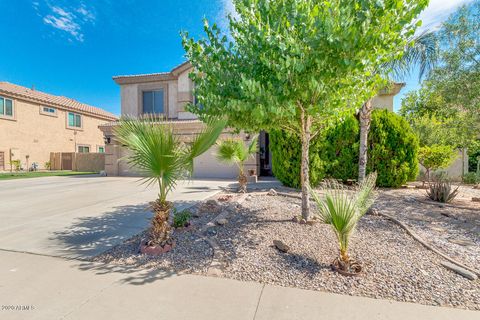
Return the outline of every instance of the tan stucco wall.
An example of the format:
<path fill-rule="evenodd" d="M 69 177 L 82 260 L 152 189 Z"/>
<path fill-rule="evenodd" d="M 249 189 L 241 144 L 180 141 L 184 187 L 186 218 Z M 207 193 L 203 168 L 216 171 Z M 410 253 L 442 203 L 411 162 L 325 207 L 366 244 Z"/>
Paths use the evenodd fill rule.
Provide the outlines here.
<path fill-rule="evenodd" d="M 26 169 L 26 155 L 29 155 L 29 167 L 34 162 L 38 163 L 41 169 L 45 168 L 45 164 L 50 158 L 50 152 L 72 152 L 76 151 L 78 145 L 86 145 L 90 147 L 90 152 L 97 152 L 99 146 L 104 146 L 104 141 L 102 132 L 98 128 L 99 125 L 109 121 L 82 115 L 83 129 L 67 129 L 67 113 L 69 112 L 57 108 L 57 112 L 56 116 L 45 115 L 40 113 L 41 105 L 12 98 L 14 103 L 15 119 L 11 121 L 0 117 L 0 151 L 5 152 L 5 170 L 10 170 L 10 153 L 13 149 L 14 159 L 20 160 L 24 169 Z M 11 98 L 5 95 L 1 95 L 5 97 Z"/>
<path fill-rule="evenodd" d="M 162 88 L 165 90 L 166 98 L 165 102 L 169 118 L 191 119 L 196 117 L 189 113 L 184 112 L 186 103 L 193 101 L 192 91 L 193 87 L 192 81 L 188 78 L 191 68 L 179 74 L 177 79 L 157 81 L 151 81 L 139 83 L 120 84 L 121 98 L 121 111 L 122 115 L 138 116 L 142 114 L 142 92 L 144 91 Z"/>
<path fill-rule="evenodd" d="M 143 91 L 155 90 L 160 88 L 164 89 L 165 95 L 165 106 L 167 109 L 169 118 L 176 118 L 178 114 L 177 108 L 178 90 L 177 80 L 170 80 L 166 81 L 159 81 L 136 84 L 129 84 L 121 85 L 121 115 L 138 116 L 142 114 L 143 107 L 142 103 L 143 97 Z"/>
<path fill-rule="evenodd" d="M 105 170 L 108 176 L 139 176 L 142 174 L 139 171 L 129 165 L 126 158 L 129 153 L 125 148 L 121 147 L 114 137 L 114 131 L 113 127 L 103 127 L 105 134 L 111 137 L 111 143 L 106 145 L 105 164 Z M 212 146 L 206 153 L 195 159 L 194 164 L 194 178 L 224 178 L 235 179 L 238 175 L 238 168 L 234 165 L 229 165 L 221 163 L 216 159 L 216 146 Z M 175 132 L 179 135 L 181 140 L 186 142 L 191 141 L 195 133 L 199 132 L 204 126 L 202 122 L 185 123 L 181 122 L 174 124 Z M 242 133 L 240 134 L 234 134 L 231 130 L 226 129 L 219 139 L 220 140 L 233 137 L 246 140 L 246 135 Z M 252 156 L 245 164 L 245 170 L 254 169 L 258 175 L 258 166 L 257 159 Z"/>
<path fill-rule="evenodd" d="M 372 106 L 376 109 L 386 109 L 393 112 L 393 100 L 394 96 L 392 95 L 376 95 L 372 100 Z"/>

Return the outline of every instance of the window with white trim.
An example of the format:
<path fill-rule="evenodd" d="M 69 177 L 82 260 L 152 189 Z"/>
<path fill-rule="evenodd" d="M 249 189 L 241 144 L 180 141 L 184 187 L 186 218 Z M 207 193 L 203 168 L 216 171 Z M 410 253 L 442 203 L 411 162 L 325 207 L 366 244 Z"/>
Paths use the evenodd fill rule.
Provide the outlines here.
<path fill-rule="evenodd" d="M 56 113 L 56 109 L 51 107 L 45 107 L 45 105 L 42 109 L 44 113 L 56 114 L 54 113 Z"/>
<path fill-rule="evenodd" d="M 98 146 L 98 153 L 105 153 L 105 147 L 103 146 Z"/>
<path fill-rule="evenodd" d="M 9 117 L 13 118 L 14 114 L 14 109 L 13 100 L 6 98 L 0 96 L 0 117 Z"/>

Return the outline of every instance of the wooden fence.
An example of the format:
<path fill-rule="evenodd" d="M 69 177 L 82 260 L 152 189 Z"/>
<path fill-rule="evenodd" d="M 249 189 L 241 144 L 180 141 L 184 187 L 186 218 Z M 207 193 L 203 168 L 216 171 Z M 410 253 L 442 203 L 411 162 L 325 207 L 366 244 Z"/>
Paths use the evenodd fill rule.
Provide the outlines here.
<path fill-rule="evenodd" d="M 69 170 L 85 172 L 99 172 L 105 169 L 105 153 L 84 153 L 62 152 L 51 152 L 50 155 L 50 170 Z"/>

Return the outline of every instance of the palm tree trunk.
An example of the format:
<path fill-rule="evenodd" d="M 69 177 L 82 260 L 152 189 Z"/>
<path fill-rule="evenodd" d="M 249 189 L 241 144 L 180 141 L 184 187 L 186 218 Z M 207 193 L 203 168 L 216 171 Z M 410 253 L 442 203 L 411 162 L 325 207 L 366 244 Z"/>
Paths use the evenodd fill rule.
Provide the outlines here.
<path fill-rule="evenodd" d="M 366 174 L 366 169 L 368 156 L 367 152 L 368 146 L 368 135 L 370 128 L 371 120 L 371 116 L 373 108 L 371 98 L 366 103 L 365 102 L 359 112 L 360 130 L 360 136 L 359 159 L 358 182 L 362 182 L 365 178 Z"/>
<path fill-rule="evenodd" d="M 309 189 L 310 185 L 309 174 L 309 148 L 311 137 L 311 124 L 312 120 L 310 115 L 305 114 L 303 107 L 301 110 L 301 145 L 302 149 L 301 162 L 301 178 L 302 200 L 302 218 L 309 221 L 310 215 L 310 208 Z"/>

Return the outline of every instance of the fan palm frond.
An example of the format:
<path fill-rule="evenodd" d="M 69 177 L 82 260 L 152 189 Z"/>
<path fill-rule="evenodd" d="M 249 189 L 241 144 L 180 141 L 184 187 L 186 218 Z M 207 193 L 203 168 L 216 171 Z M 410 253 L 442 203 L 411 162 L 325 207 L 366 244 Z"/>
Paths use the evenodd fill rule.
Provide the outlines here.
<path fill-rule="evenodd" d="M 322 189 L 325 193 L 325 198 L 321 199 L 312 189 L 311 192 L 313 198 L 317 204 L 319 216 L 323 222 L 331 225 L 337 237 L 340 249 L 340 255 L 343 260 L 348 260 L 347 252 L 349 243 L 350 236 L 354 230 L 357 223 L 373 203 L 374 199 L 374 190 L 376 178 L 376 174 L 374 173 L 367 176 L 362 183 L 353 189 L 349 189 L 344 186 L 335 180 L 327 180 L 323 182 Z"/>
<path fill-rule="evenodd" d="M 413 70 L 418 67 L 419 69 L 419 81 L 432 70 L 438 60 L 438 40 L 436 34 L 433 32 L 427 31 L 411 38 L 408 44 L 405 48 L 404 53 L 401 59 L 395 60 L 387 64 L 383 65 L 382 70 L 384 72 L 396 79 L 403 79 L 409 76 Z"/>
<path fill-rule="evenodd" d="M 159 197 L 161 202 L 166 202 L 166 197 L 168 192 L 175 187 L 177 181 L 188 176 L 193 171 L 193 159 L 208 150 L 214 144 L 224 127 L 225 121 L 213 121 L 207 124 L 205 128 L 194 140 L 192 144 L 188 147 L 175 135 L 173 125 L 165 120 L 152 115 L 148 115 L 142 118 L 124 117 L 120 120 L 120 125 L 114 128 L 117 140 L 128 149 L 130 154 L 125 157 L 130 165 L 141 171 L 145 181 L 150 184 L 155 183 L 159 184 L 160 192 Z"/>

